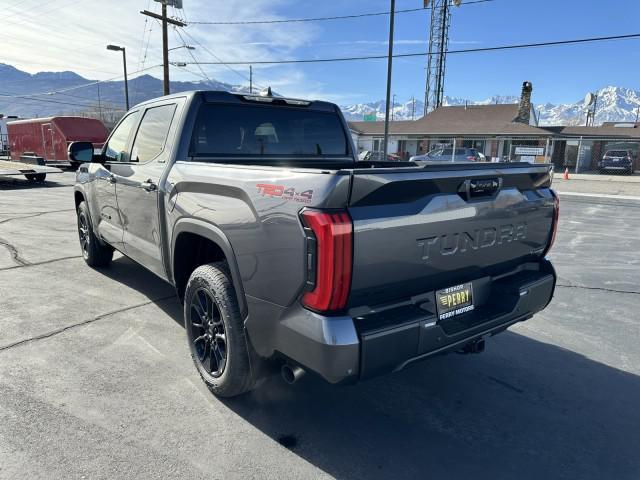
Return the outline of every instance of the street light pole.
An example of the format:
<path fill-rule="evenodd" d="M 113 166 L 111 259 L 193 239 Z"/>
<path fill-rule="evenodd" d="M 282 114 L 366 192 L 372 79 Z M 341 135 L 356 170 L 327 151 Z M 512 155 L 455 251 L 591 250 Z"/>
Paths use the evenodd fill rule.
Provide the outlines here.
<path fill-rule="evenodd" d="M 393 57 L 394 22 L 395 8 L 395 0 L 390 0 L 390 13 L 389 36 L 389 41 L 387 73 L 386 99 L 384 135 L 383 161 L 387 161 L 389 128 L 389 106 L 391 98 L 392 61 Z"/>
<path fill-rule="evenodd" d="M 125 47 L 122 48 L 123 62 L 124 74 L 125 96 L 125 103 L 127 111 L 129 110 L 129 102 L 128 81 L 127 68 L 126 55 L 126 51 Z"/>
<path fill-rule="evenodd" d="M 113 51 L 122 51 L 123 58 L 124 76 L 125 96 L 125 100 L 126 110 L 129 111 L 129 104 L 128 81 L 127 69 L 126 58 L 126 51 L 125 47 L 122 47 L 114 45 L 107 45 L 107 49 Z"/>

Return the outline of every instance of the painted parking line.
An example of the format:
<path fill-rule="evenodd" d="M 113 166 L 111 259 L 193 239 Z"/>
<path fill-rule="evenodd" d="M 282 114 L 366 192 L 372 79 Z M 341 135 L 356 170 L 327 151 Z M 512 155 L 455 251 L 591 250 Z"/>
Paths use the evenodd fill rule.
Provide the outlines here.
<path fill-rule="evenodd" d="M 591 197 L 604 198 L 610 199 L 625 200 L 633 200 L 640 201 L 640 196 L 634 196 L 618 195 L 595 193 L 591 193 L 569 192 L 557 192 L 561 196 Z"/>

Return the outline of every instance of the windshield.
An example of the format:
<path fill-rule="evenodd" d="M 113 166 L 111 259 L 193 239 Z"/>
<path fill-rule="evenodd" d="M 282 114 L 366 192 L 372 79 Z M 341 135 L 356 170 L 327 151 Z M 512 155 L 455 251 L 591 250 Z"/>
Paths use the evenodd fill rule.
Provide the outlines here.
<path fill-rule="evenodd" d="M 274 156 L 297 157 L 330 157 L 345 156 L 349 154 L 347 141 L 342 123 L 338 115 L 330 112 L 321 112 L 305 108 L 268 105 L 243 105 L 203 104 L 198 114 L 191 143 L 190 155 L 199 157 L 214 156 L 251 156 L 270 157 Z"/>

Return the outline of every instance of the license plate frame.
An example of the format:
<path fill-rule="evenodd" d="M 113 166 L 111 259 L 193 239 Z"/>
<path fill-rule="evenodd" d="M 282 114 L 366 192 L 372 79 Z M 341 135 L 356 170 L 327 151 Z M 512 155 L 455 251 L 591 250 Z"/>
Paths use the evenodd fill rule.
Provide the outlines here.
<path fill-rule="evenodd" d="M 475 306 L 473 302 L 473 286 L 471 282 L 467 282 L 436 291 L 435 297 L 438 321 L 449 319 L 468 313 L 474 310 Z"/>

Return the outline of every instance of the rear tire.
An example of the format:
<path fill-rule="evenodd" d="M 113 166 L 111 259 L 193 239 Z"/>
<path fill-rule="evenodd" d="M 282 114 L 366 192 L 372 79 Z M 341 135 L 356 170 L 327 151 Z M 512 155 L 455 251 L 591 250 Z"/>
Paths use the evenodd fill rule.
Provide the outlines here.
<path fill-rule="evenodd" d="M 77 218 L 79 239 L 83 258 L 88 265 L 93 268 L 104 267 L 108 266 L 112 260 L 114 251 L 112 247 L 104 244 L 98 239 L 94 233 L 88 209 L 86 202 L 82 201 L 79 205 L 77 211 Z"/>
<path fill-rule="evenodd" d="M 195 269 L 189 278 L 184 297 L 184 319 L 191 356 L 198 372 L 212 393 L 221 397 L 233 397 L 251 390 L 254 384 L 243 322 L 237 300 L 236 293 L 225 262 L 218 262 L 203 265 Z"/>

